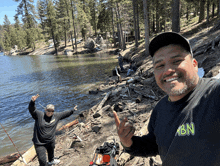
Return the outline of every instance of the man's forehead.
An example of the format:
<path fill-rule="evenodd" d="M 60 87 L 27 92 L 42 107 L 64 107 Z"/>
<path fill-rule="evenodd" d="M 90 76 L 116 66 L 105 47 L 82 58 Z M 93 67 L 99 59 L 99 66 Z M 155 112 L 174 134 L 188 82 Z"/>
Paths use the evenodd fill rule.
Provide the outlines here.
<path fill-rule="evenodd" d="M 174 59 L 180 57 L 184 57 L 189 54 L 181 47 L 177 45 L 168 45 L 170 46 L 166 46 L 162 48 L 156 52 L 153 58 L 153 62 L 156 63 L 154 62 L 162 61 L 167 58 L 170 59 Z"/>

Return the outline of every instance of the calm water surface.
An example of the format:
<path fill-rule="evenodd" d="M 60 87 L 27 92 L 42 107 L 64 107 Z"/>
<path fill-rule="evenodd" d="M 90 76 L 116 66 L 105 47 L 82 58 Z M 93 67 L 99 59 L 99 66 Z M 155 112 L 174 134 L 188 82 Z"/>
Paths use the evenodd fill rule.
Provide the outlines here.
<path fill-rule="evenodd" d="M 34 121 L 28 111 L 28 103 L 33 95 L 40 94 L 40 97 L 37 99 L 36 104 L 37 109 L 44 111 L 40 104 L 44 106 L 50 103 L 55 105 L 55 110 L 59 112 L 73 108 L 77 103 L 79 111 L 83 109 L 82 105 L 90 99 L 87 96 L 88 90 L 101 81 L 105 80 L 111 74 L 111 70 L 117 65 L 117 60 L 115 56 L 105 54 L 83 55 L 78 55 L 77 57 L 55 56 L 50 55 L 28 56 L 4 56 L 0 52 L 0 122 L 5 128 L 8 133 L 19 150 L 20 151 L 26 150 L 33 145 L 31 140 L 33 132 Z M 16 150 L 4 131 L 0 126 L 0 156 L 2 156 L 16 152 Z M 76 115 L 68 118 L 65 122 L 73 120 Z"/>

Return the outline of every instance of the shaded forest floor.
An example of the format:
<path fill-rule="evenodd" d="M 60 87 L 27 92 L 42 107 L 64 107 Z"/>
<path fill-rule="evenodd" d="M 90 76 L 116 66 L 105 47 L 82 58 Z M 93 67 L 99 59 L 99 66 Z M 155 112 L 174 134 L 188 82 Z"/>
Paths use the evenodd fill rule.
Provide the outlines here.
<path fill-rule="evenodd" d="M 144 57 L 144 42 L 141 42 L 137 50 L 134 48 L 134 44 L 121 53 L 126 59 L 135 61 L 139 65 L 137 71 L 131 77 L 126 77 L 126 73 L 120 73 L 122 78 L 122 82 L 120 82 L 117 76 L 112 76 L 92 90 L 93 94 L 89 94 L 91 99 L 90 103 L 85 103 L 86 109 L 81 112 L 78 117 L 79 123 L 65 131 L 57 133 L 56 141 L 55 156 L 62 161 L 57 165 L 64 166 L 88 166 L 93 157 L 96 148 L 100 146 L 107 141 L 111 142 L 114 140 L 119 143 L 119 139 L 117 135 L 116 128 L 112 112 L 112 110 L 117 110 L 120 119 L 127 115 L 130 122 L 133 123 L 136 129 L 135 135 L 142 135 L 147 133 L 146 127 L 151 113 L 156 104 L 165 94 L 157 86 L 153 76 L 152 63 L 152 57 Z M 190 27 L 185 27 L 181 33 L 190 40 L 190 42 L 194 51 L 200 47 L 220 36 L 219 24 L 217 19 L 213 19 L 208 26 L 207 23 L 195 24 Z M 200 67 L 204 69 L 205 73 L 205 77 L 212 77 L 218 74 L 220 70 L 220 46 L 215 44 L 214 49 L 208 49 L 195 57 Z M 120 144 L 120 149 L 119 153 L 116 157 L 118 165 L 131 166 L 131 165 L 140 166 L 146 166 L 159 165 L 160 161 L 159 156 L 156 158 L 152 157 L 144 158 L 131 156 L 123 152 L 123 149 Z M 108 92 L 112 92 L 102 107 L 109 106 L 107 110 L 103 111 L 100 117 L 94 118 L 93 115 L 98 111 L 97 108 Z M 29 165 L 34 166 L 39 166 L 38 161 L 36 157 Z M 82 143 L 76 136 L 77 134 L 82 139 Z M 142 97 L 139 103 L 137 98 L 141 95 Z M 132 83 L 127 83 L 129 79 Z M 124 66 L 127 70 L 127 65 Z"/>

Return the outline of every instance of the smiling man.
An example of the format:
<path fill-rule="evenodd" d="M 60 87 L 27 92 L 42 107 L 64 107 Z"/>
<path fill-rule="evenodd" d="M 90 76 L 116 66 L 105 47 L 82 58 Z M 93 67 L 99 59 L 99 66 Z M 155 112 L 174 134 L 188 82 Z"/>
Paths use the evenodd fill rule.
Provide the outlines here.
<path fill-rule="evenodd" d="M 215 166 L 220 165 L 220 104 L 219 100 L 220 96 L 220 80 L 209 78 L 199 78 L 198 73 L 198 63 L 193 57 L 192 49 L 187 39 L 177 33 L 171 32 L 167 32 L 157 35 L 150 43 L 149 48 L 150 54 L 153 59 L 154 76 L 158 85 L 167 95 L 158 102 L 152 113 L 148 127 L 149 134 L 139 137 L 134 135 L 134 127 L 127 123 L 127 118 L 125 118 L 120 122 L 115 111 L 114 115 L 119 137 L 123 146 L 128 153 L 137 156 L 153 156 L 158 154 L 160 155 L 164 166 Z"/>

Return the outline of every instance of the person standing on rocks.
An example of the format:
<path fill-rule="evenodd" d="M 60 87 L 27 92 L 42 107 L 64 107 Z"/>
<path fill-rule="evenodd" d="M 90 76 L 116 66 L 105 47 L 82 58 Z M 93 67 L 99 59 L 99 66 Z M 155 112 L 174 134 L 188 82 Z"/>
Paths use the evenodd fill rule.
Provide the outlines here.
<path fill-rule="evenodd" d="M 199 78 L 198 73 L 198 62 L 194 59 L 191 47 L 187 39 L 177 33 L 171 32 L 165 32 L 157 36 L 150 42 L 149 47 L 150 54 L 153 59 L 154 76 L 157 84 L 167 95 L 158 102 L 151 115 L 148 127 L 149 134 L 142 136 L 134 136 L 135 128 L 129 123 L 126 117 L 120 122 L 115 111 L 114 114 L 118 134 L 121 142 L 127 152 L 133 155 L 146 157 L 151 156 L 160 155 L 163 165 L 164 166 L 213 166 L 220 165 L 220 101 L 220 81 L 213 78 Z"/>
<path fill-rule="evenodd" d="M 38 158 L 40 166 L 45 166 L 57 164 L 60 162 L 58 159 L 54 159 L 55 140 L 55 136 L 56 128 L 58 124 L 59 120 L 61 120 L 68 117 L 74 113 L 77 109 L 77 106 L 74 107 L 74 109 L 66 111 L 60 112 L 54 112 L 55 108 L 55 106 L 51 104 L 48 104 L 45 109 L 45 112 L 40 111 L 36 110 L 35 103 L 36 99 L 40 96 L 37 94 L 36 96 L 32 96 L 30 103 L 28 108 L 31 115 L 35 121 L 33 137 L 32 141 L 33 141 Z M 47 151 L 48 157 L 49 162 L 47 163 L 46 151 Z"/>
<path fill-rule="evenodd" d="M 119 51 L 118 56 L 118 61 L 121 71 L 124 71 L 123 64 L 123 57 Z"/>

